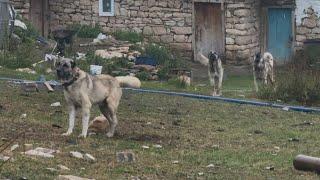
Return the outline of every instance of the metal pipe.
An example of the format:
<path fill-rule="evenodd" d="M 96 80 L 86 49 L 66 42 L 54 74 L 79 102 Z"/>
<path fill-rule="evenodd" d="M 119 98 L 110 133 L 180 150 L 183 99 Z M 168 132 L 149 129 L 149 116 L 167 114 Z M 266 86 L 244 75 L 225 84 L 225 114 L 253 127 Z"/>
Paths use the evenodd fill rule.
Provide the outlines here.
<path fill-rule="evenodd" d="M 274 103 L 262 102 L 250 100 L 244 100 L 231 98 L 219 97 L 210 96 L 195 94 L 176 92 L 160 90 L 143 89 L 127 88 L 122 88 L 125 90 L 133 91 L 137 92 L 146 93 L 161 94 L 174 96 L 178 96 L 192 98 L 196 99 L 211 100 L 221 101 L 231 103 L 241 104 L 259 106 L 270 107 L 277 108 L 281 108 L 281 109 L 285 108 L 288 110 L 303 112 L 312 113 L 320 113 L 320 109 L 318 108 L 300 106 L 296 106 L 284 105 Z M 16 81 L 20 82 L 24 82 L 45 83 L 42 81 L 30 81 L 19 79 L 0 77 L 0 80 Z M 62 84 L 58 83 L 58 86 Z"/>

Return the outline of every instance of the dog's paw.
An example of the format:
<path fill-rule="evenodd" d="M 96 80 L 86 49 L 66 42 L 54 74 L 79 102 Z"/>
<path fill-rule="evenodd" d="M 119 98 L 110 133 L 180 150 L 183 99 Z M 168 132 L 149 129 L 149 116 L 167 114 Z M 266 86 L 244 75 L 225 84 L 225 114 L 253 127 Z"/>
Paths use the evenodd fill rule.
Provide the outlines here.
<path fill-rule="evenodd" d="M 112 138 L 114 135 L 114 133 L 110 132 L 109 132 L 105 135 L 109 138 Z"/>
<path fill-rule="evenodd" d="M 86 138 L 88 136 L 85 134 L 81 134 L 77 137 L 80 138 Z"/>
<path fill-rule="evenodd" d="M 71 132 L 65 132 L 67 133 L 63 133 L 62 136 L 69 136 L 73 133 Z"/>

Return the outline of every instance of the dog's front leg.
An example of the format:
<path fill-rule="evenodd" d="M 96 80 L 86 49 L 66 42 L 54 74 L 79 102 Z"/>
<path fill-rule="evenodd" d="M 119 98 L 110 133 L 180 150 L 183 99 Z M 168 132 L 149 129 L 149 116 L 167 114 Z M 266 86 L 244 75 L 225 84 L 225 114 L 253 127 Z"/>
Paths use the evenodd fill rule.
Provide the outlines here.
<path fill-rule="evenodd" d="M 75 122 L 75 120 L 76 110 L 74 105 L 69 105 L 69 126 L 67 132 L 62 134 L 64 136 L 68 136 L 72 134 Z"/>
<path fill-rule="evenodd" d="M 90 113 L 91 105 L 87 104 L 87 106 L 82 107 L 82 132 L 79 136 L 79 137 L 86 138 L 88 130 L 90 115 Z"/>

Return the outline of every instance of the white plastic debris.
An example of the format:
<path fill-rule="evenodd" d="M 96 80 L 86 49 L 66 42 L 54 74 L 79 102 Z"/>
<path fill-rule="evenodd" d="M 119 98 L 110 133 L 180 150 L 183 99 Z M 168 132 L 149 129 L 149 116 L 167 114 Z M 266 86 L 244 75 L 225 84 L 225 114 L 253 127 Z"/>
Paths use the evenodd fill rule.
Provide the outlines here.
<path fill-rule="evenodd" d="M 151 147 L 144 145 L 141 147 L 144 149 L 149 149 Z"/>
<path fill-rule="evenodd" d="M 61 103 L 60 102 L 57 102 L 53 103 L 49 106 L 54 107 L 60 107 L 61 105 Z"/>
<path fill-rule="evenodd" d="M 209 168 L 214 168 L 216 166 L 213 164 L 209 164 L 209 165 L 205 167 Z"/>
<path fill-rule="evenodd" d="M 282 110 L 287 111 L 289 111 L 290 108 L 288 107 L 283 107 Z"/>
<path fill-rule="evenodd" d="M 26 24 L 21 21 L 17 19 L 14 21 L 14 26 L 19 27 L 25 30 L 27 30 L 27 28 Z"/>
<path fill-rule="evenodd" d="M 178 164 L 179 162 L 180 161 L 176 160 L 172 162 L 174 164 Z"/>
<path fill-rule="evenodd" d="M 102 72 L 102 66 L 96 65 L 90 65 L 90 74 L 93 75 L 100 75 Z"/>
<path fill-rule="evenodd" d="M 205 174 L 203 172 L 199 172 L 198 174 L 199 176 L 203 176 Z"/>

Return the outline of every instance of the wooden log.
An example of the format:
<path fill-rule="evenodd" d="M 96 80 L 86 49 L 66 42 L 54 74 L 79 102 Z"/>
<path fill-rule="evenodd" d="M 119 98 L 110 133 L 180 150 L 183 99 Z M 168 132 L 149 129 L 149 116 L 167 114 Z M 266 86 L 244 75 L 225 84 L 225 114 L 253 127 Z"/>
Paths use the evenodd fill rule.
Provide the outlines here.
<path fill-rule="evenodd" d="M 293 162 L 294 168 L 298 170 L 307 171 L 320 172 L 320 158 L 313 157 L 304 155 L 300 155 L 296 156 Z"/>

